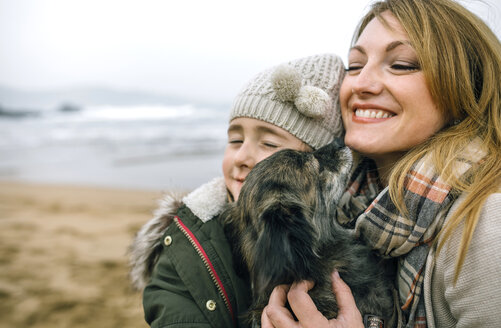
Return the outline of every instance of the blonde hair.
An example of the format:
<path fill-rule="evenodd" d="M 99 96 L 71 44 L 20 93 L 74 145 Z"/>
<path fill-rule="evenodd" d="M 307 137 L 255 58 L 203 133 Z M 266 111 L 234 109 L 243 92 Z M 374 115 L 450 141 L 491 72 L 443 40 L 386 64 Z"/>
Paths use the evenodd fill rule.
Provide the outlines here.
<path fill-rule="evenodd" d="M 458 122 L 449 126 L 410 151 L 393 167 L 389 180 L 390 196 L 402 214 L 408 213 L 403 201 L 404 185 L 406 174 L 414 163 L 426 154 L 431 154 L 433 163 L 441 177 L 457 191 L 466 193 L 466 198 L 452 215 L 440 233 L 441 241 L 438 245 L 438 252 L 455 229 L 464 221 L 464 226 L 456 264 L 455 281 L 458 277 L 479 218 L 481 209 L 488 196 L 498 191 L 501 183 L 501 42 L 484 22 L 475 15 L 453 0 L 386 0 L 374 3 L 371 9 L 361 21 L 353 39 L 354 44 L 372 18 L 377 18 L 384 24 L 388 26 L 381 14 L 388 11 L 396 17 L 407 33 L 411 43 L 417 54 L 419 62 L 434 101 L 447 119 Z M 465 147 L 478 137 L 487 154 L 481 164 L 474 166 L 466 179 L 454 176 L 454 164 Z"/>

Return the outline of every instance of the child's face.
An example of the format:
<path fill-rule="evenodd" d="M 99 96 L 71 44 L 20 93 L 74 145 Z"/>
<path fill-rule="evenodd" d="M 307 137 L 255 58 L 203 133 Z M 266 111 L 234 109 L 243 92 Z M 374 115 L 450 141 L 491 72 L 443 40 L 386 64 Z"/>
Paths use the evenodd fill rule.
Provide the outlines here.
<path fill-rule="evenodd" d="M 235 201 L 237 201 L 243 183 L 249 172 L 257 163 L 276 152 L 282 149 L 292 149 L 306 151 L 313 151 L 310 147 L 287 131 L 272 124 L 252 118 L 244 118 L 240 117 L 231 121 L 228 130 L 228 143 L 224 155 L 222 167 L 226 186 Z"/>

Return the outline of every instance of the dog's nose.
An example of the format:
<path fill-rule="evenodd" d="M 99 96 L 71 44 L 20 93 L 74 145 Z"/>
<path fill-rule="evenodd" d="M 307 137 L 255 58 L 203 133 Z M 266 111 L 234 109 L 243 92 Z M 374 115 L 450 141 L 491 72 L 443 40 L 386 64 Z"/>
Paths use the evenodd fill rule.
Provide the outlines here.
<path fill-rule="evenodd" d="M 344 139 L 342 138 L 338 138 L 336 137 L 332 142 L 331 144 L 335 145 L 337 148 L 341 148 L 345 146 Z"/>

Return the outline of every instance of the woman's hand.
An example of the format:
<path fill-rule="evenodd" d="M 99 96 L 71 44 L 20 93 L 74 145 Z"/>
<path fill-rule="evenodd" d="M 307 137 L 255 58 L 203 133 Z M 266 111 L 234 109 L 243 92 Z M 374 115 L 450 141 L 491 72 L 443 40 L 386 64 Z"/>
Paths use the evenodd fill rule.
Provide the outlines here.
<path fill-rule="evenodd" d="M 334 328 L 363 328 L 364 326 L 361 315 L 356 305 L 350 289 L 340 277 L 338 272 L 335 270 L 331 277 L 333 291 L 336 297 L 339 309 L 337 318 L 329 320 L 320 313 L 317 309 L 308 293 L 313 286 L 313 282 L 305 281 L 295 283 L 290 286 L 282 285 L 275 287 L 270 297 L 269 303 L 264 310 L 261 319 L 261 328 L 284 328 L 295 327 L 308 328 L 312 327 L 319 328 L 325 327 Z M 292 315 L 285 306 L 287 300 L 298 320 L 299 321 L 295 321 Z"/>

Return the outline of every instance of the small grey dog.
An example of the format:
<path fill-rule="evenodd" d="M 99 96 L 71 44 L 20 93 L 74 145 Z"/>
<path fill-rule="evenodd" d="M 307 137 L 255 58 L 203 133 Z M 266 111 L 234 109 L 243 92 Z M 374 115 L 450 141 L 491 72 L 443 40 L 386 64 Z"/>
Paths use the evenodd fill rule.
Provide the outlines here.
<path fill-rule="evenodd" d="M 332 291 L 330 276 L 334 269 L 338 270 L 342 278 L 350 287 L 362 316 L 373 315 L 388 320 L 393 314 L 392 284 L 380 260 L 368 247 L 354 237 L 337 222 L 336 206 L 344 190 L 352 163 L 351 152 L 338 140 L 313 152 L 303 152 L 283 149 L 257 164 L 246 178 L 237 202 L 230 204 L 220 217 L 228 239 L 233 248 L 234 264 L 239 274 L 250 280 L 252 288 L 253 302 L 248 314 L 250 321 L 259 325 L 262 311 L 268 302 L 270 294 L 275 286 L 303 280 L 315 281 L 315 287 L 309 292 L 319 311 L 329 318 L 336 318 L 338 309 L 335 297 Z"/>

